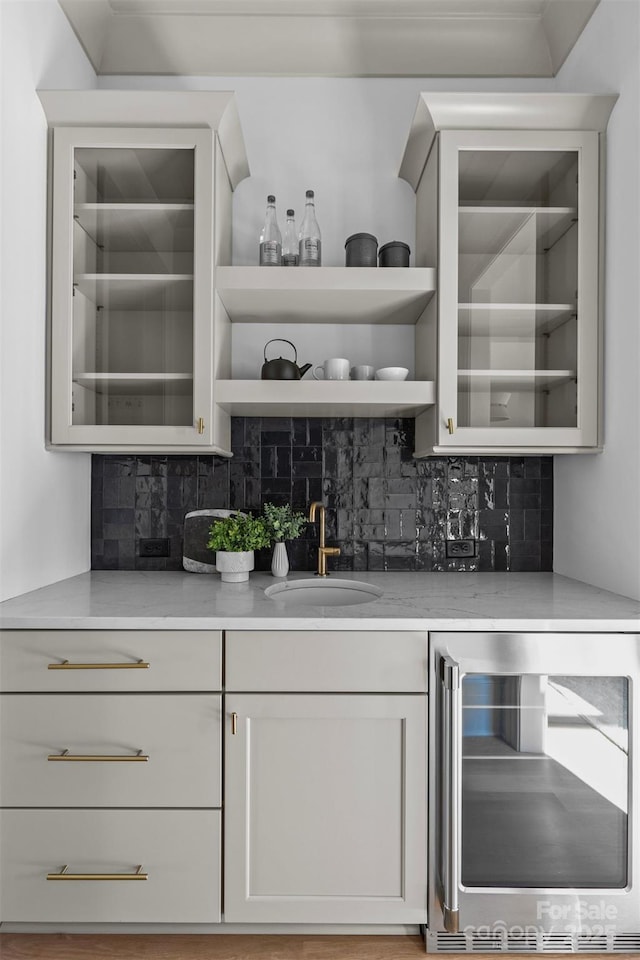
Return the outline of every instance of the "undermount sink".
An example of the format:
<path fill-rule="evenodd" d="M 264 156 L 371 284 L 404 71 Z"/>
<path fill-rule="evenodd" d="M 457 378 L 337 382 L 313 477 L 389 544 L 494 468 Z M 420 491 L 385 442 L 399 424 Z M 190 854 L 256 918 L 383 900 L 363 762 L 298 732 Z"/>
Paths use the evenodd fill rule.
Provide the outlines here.
<path fill-rule="evenodd" d="M 283 602 L 288 606 L 342 606 L 369 603 L 381 597 L 384 592 L 378 587 L 359 580 L 329 579 L 308 579 L 294 580 L 276 584 L 265 589 L 265 595 L 271 599 Z"/>

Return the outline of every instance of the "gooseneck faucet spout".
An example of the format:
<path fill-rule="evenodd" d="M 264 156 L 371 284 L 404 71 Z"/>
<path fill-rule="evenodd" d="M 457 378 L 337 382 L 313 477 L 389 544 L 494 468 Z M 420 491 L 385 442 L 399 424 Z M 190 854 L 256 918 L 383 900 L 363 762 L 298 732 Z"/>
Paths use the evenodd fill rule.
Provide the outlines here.
<path fill-rule="evenodd" d="M 318 558 L 318 568 L 316 574 L 318 576 L 324 577 L 329 575 L 326 564 L 326 558 L 329 556 L 339 556 L 341 551 L 336 547 L 326 547 L 325 542 L 325 537 L 326 533 L 325 526 L 325 506 L 320 502 L 315 501 L 311 503 L 309 511 L 309 522 L 315 522 L 316 518 L 316 513 L 319 512 L 319 535 Z"/>

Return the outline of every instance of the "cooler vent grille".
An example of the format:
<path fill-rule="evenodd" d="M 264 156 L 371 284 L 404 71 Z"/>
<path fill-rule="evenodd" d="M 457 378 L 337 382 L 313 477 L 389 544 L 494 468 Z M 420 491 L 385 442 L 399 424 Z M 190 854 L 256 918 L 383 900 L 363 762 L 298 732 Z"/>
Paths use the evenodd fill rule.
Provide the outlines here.
<path fill-rule="evenodd" d="M 427 932 L 427 953 L 456 954 L 464 953 L 473 954 L 602 954 L 606 953 L 630 955 L 640 953 L 640 934 L 621 934 L 617 936 L 595 936 L 591 937 L 561 933 L 557 934 L 541 932 L 514 936 L 505 931 L 499 931 L 486 935 L 469 933 L 447 934 L 449 933 Z"/>

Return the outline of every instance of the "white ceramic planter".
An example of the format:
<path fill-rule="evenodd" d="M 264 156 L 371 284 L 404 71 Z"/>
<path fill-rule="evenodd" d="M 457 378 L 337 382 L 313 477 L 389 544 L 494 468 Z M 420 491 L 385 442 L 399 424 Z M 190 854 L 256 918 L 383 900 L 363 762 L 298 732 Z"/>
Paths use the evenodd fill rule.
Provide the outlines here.
<path fill-rule="evenodd" d="M 274 577 L 282 578 L 286 577 L 289 571 L 289 563 L 287 550 L 285 541 L 275 542 L 273 553 L 271 571 Z"/>
<path fill-rule="evenodd" d="M 254 568 L 255 563 L 254 558 L 254 551 L 244 551 L 236 552 L 216 551 L 216 567 L 221 576 L 222 582 L 243 582 L 249 580 L 249 574 Z"/>

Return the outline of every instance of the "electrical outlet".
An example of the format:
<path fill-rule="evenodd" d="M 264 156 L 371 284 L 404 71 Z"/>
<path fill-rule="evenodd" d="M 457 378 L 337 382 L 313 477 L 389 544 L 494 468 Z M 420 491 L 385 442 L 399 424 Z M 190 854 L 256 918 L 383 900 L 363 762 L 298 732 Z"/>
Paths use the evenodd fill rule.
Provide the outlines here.
<path fill-rule="evenodd" d="M 144 538 L 139 540 L 139 553 L 140 557 L 166 558 L 170 556 L 170 544 L 168 538 Z"/>
<path fill-rule="evenodd" d="M 451 559 L 456 558 L 473 558 L 476 554 L 476 541 L 472 539 L 467 539 L 463 540 L 446 540 L 446 557 Z"/>

